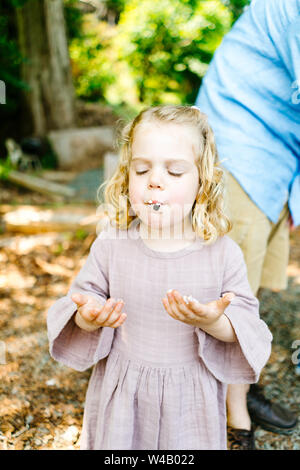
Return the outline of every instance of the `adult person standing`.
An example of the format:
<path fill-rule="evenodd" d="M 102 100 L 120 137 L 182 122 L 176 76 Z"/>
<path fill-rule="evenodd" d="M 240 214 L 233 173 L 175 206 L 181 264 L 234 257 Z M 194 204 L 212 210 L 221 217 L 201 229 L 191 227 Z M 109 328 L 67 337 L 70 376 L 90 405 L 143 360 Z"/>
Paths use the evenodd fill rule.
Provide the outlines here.
<path fill-rule="evenodd" d="M 289 253 L 289 228 L 300 224 L 300 0 L 252 0 L 250 5 L 223 40 L 215 54 L 201 87 L 195 104 L 206 114 L 215 134 L 219 156 L 228 177 L 228 208 L 234 225 L 230 236 L 241 246 L 247 266 L 249 282 L 254 294 L 259 297 L 259 288 L 269 288 L 276 291 L 287 288 L 286 271 Z M 281 433 L 291 432 L 297 422 L 297 418 L 291 411 L 265 398 L 260 385 L 228 385 L 227 401 L 229 449 L 255 449 L 254 436 L 251 420 L 266 429 Z"/>

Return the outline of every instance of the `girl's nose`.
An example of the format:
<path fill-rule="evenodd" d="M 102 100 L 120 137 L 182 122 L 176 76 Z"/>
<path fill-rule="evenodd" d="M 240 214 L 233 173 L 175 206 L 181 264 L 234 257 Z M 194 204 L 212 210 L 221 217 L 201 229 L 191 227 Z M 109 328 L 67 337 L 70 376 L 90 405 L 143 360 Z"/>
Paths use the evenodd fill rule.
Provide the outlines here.
<path fill-rule="evenodd" d="M 149 182 L 148 186 L 150 189 L 153 188 L 158 188 L 162 189 L 163 185 L 162 187 L 162 184 L 159 183 Z"/>
<path fill-rule="evenodd" d="M 164 185 L 163 186 L 162 176 L 158 173 L 160 172 L 151 172 L 149 176 L 148 186 L 150 189 L 153 188 L 158 188 L 163 189 Z"/>

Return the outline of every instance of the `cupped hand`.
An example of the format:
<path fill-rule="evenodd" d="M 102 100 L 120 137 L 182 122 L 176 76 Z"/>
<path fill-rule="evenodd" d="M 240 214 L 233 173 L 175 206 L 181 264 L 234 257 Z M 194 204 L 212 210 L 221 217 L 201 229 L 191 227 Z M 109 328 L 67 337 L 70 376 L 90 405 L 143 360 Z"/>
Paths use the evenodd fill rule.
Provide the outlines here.
<path fill-rule="evenodd" d="M 91 296 L 79 293 L 74 293 L 71 297 L 73 301 L 77 304 L 77 312 L 75 318 L 76 324 L 81 328 L 87 331 L 93 331 L 101 327 L 106 327 L 117 328 L 123 324 L 127 317 L 126 313 L 122 313 L 122 309 L 125 303 L 121 300 L 117 301 L 115 299 L 111 298 L 106 301 L 104 305 Z"/>
<path fill-rule="evenodd" d="M 235 294 L 230 292 L 223 295 L 220 299 L 203 304 L 194 299 L 190 300 L 186 303 L 184 299 L 177 290 L 172 290 L 167 293 L 167 297 L 162 299 L 163 304 L 168 314 L 175 319 L 197 327 L 207 326 L 211 326 L 219 319 L 235 296 Z"/>

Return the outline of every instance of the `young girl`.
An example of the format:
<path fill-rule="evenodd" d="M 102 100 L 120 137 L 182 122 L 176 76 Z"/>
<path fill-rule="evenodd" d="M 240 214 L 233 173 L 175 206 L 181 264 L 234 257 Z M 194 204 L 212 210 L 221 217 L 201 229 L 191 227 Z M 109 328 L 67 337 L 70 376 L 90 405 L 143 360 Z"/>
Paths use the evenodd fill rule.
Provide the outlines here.
<path fill-rule="evenodd" d="M 105 188 L 105 202 L 114 209 L 110 227 L 102 231 L 92 246 L 87 260 L 66 296 L 55 302 L 48 314 L 50 351 L 53 358 L 79 371 L 95 365 L 88 387 L 81 440 L 81 449 L 133 449 L 137 450 L 226 449 L 226 383 L 255 383 L 270 354 L 272 337 L 266 325 L 259 317 L 257 299 L 252 295 L 241 250 L 226 234 L 232 228 L 223 211 L 223 187 L 222 172 L 218 165 L 213 136 L 205 117 L 197 108 L 185 106 L 159 106 L 142 111 L 123 131 L 124 142 L 118 168 Z"/>

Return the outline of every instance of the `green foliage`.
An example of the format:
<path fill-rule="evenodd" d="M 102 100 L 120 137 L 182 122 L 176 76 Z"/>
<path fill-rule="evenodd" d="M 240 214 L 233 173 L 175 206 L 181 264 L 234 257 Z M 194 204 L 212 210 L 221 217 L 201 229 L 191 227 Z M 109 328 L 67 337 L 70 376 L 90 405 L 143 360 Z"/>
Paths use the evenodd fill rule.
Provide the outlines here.
<path fill-rule="evenodd" d="M 2 0 L 0 7 L 0 80 L 4 81 L 6 85 L 7 95 L 7 106 L 14 109 L 17 105 L 16 101 L 16 89 L 22 89 L 26 88 L 26 84 L 19 78 L 19 67 L 22 61 L 22 58 L 18 48 L 14 14 L 13 13 L 12 6 L 16 4 L 16 0 Z"/>
<path fill-rule="evenodd" d="M 5 158 L 7 159 L 3 161 L 0 160 L 0 180 L 6 180 L 10 172 L 13 168 L 13 167 L 9 158 Z"/>
<path fill-rule="evenodd" d="M 19 49 L 17 28 L 16 21 L 16 9 L 23 6 L 28 0 L 1 0 L 0 5 L 0 79 L 5 83 L 6 93 L 6 105 L 0 105 L 0 120 L 1 124 L 0 131 L 0 157 L 4 157 L 7 153 L 4 144 L 6 137 L 12 137 L 18 142 L 23 131 L 21 131 L 22 102 L 22 91 L 28 90 L 28 86 L 21 78 L 21 72 L 20 67 L 25 59 L 22 56 Z M 67 22 L 67 29 L 70 39 L 80 36 L 82 16 L 78 9 L 75 6 L 78 0 L 64 0 L 65 4 L 65 14 Z M 42 164 L 48 167 L 53 167 L 54 164 L 49 155 L 46 155 Z"/>
<path fill-rule="evenodd" d="M 245 7 L 249 5 L 251 0 L 223 0 L 223 3 L 228 6 L 229 10 L 232 12 L 233 16 L 233 21 L 235 21 L 243 12 L 245 8 Z"/>
<path fill-rule="evenodd" d="M 77 229 L 75 235 L 76 239 L 84 241 L 83 240 L 88 236 L 88 232 L 86 230 L 82 229 Z"/>
<path fill-rule="evenodd" d="M 50 148 L 41 156 L 40 157 L 40 161 L 43 169 L 55 169 L 59 167 L 58 162 L 56 154 L 53 152 L 51 148 Z"/>
<path fill-rule="evenodd" d="M 6 91 L 6 104 L 0 104 L 0 157 L 6 156 L 6 150 L 4 144 L 5 139 L 9 136 L 17 139 L 20 125 L 21 107 L 21 91 L 27 88 L 26 84 L 21 80 L 19 70 L 23 59 L 18 48 L 17 35 L 14 12 L 14 6 L 18 6 L 22 0 L 1 0 L 0 7 L 0 80 L 4 82 Z M 4 177 L 5 173 L 2 167 L 0 176 Z"/>
<path fill-rule="evenodd" d="M 20 65 L 24 59 L 21 55 L 18 44 L 15 13 L 15 9 L 23 6 L 29 0 L 1 0 L 0 7 L 0 79 L 5 82 L 8 95 L 7 106 L 15 109 L 17 105 L 16 100 L 18 96 L 18 90 L 27 89 L 27 84 L 22 81 L 20 77 Z M 82 19 L 82 15 L 76 7 L 77 0 L 64 0 L 65 8 L 65 13 L 68 35 L 71 39 L 74 37 L 80 37 Z"/>
<path fill-rule="evenodd" d="M 114 34 L 114 29 L 105 22 L 99 22 L 91 15 L 86 15 L 85 23 L 80 37 L 73 40 L 69 46 L 73 75 L 77 96 L 92 101 L 96 101 L 103 98 L 105 90 L 114 82 L 114 71 L 112 70 L 113 54 L 114 53 L 110 46 L 111 34 Z"/>
<path fill-rule="evenodd" d="M 72 41 L 70 48 L 77 95 L 83 99 L 96 100 L 104 100 L 116 106 L 125 104 L 136 109 L 142 106 L 169 102 L 178 103 L 194 101 L 199 85 L 215 50 L 232 24 L 232 15 L 228 8 L 219 0 L 127 0 L 117 26 L 94 20 L 90 14 L 86 18 L 83 37 Z"/>
<path fill-rule="evenodd" d="M 168 0 L 132 0 L 127 3 L 119 23 L 120 31 L 117 38 L 117 44 L 120 60 L 126 60 L 129 64 L 139 91 L 138 100 L 148 105 L 169 102 L 179 103 L 193 101 L 201 80 L 216 48 L 219 44 L 224 34 L 229 30 L 231 23 L 231 15 L 221 1 L 215 0 L 206 1 Z"/>
<path fill-rule="evenodd" d="M 1 0 L 0 7 L 0 80 L 5 82 L 7 94 L 7 102 L 5 108 L 6 113 L 15 112 L 19 107 L 20 95 L 20 91 L 28 89 L 27 84 L 20 79 L 20 66 L 24 59 L 21 54 L 18 46 L 16 22 L 15 13 L 15 9 L 23 6 L 29 0 Z M 78 9 L 75 6 L 78 0 L 65 0 L 65 13 L 67 25 L 67 29 L 70 38 L 79 37 L 81 28 L 82 16 Z M 1 115 L 5 110 L 1 109 Z"/>
<path fill-rule="evenodd" d="M 124 9 L 127 0 L 104 0 L 104 2 L 108 12 L 113 12 L 115 15 L 116 23 L 118 23 L 120 15 Z"/>
<path fill-rule="evenodd" d="M 75 38 L 81 38 L 81 33 L 83 20 L 83 16 L 79 9 L 77 8 L 78 0 L 64 0 L 64 12 L 66 25 L 67 35 L 69 41 Z"/>
<path fill-rule="evenodd" d="M 224 36 L 250 0 L 101 0 L 105 6 L 102 21 L 99 17 L 99 11 L 94 14 L 83 14 L 78 7 L 78 0 L 64 0 L 65 14 L 74 82 L 77 96 L 84 100 L 110 103 L 118 112 L 125 110 L 134 113 L 142 107 L 162 103 L 193 103 L 203 76 L 215 50 Z M 0 107 L 0 119 L 3 124 L 0 130 L 0 153 L 3 154 L 2 143 L 7 135 L 14 136 L 18 140 L 17 130 L 21 108 L 21 93 L 27 86 L 20 78 L 20 66 L 23 60 L 18 49 L 15 10 L 29 0 L 1 0 L 0 7 L 0 80 L 5 81 L 7 94 L 7 104 Z M 44 164 L 49 165 L 49 157 Z"/>

